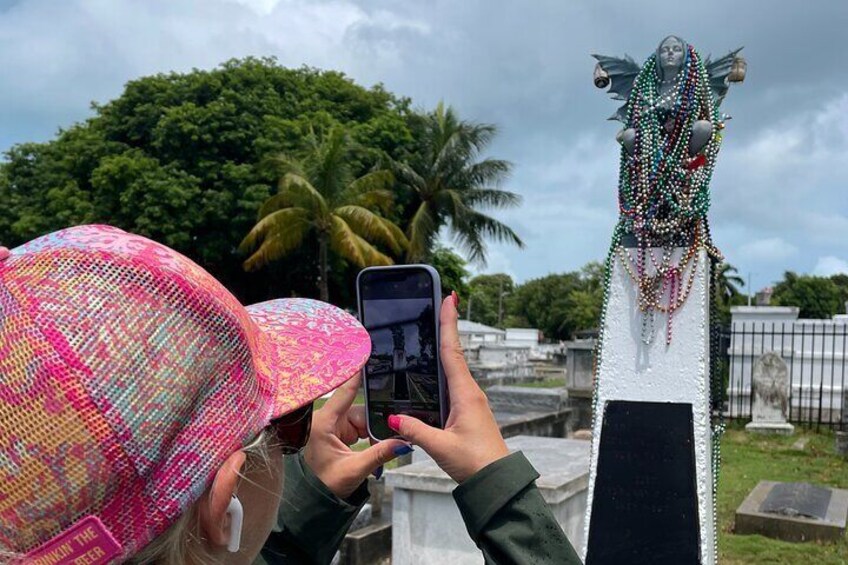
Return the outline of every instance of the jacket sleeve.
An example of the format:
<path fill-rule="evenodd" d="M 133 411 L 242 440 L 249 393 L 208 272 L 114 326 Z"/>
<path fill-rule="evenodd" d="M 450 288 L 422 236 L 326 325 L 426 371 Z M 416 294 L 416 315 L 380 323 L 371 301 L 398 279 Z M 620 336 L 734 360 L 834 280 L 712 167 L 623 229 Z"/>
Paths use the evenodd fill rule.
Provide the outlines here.
<path fill-rule="evenodd" d="M 581 561 L 534 484 L 539 475 L 522 453 L 518 452 L 505 457 L 487 466 L 458 486 L 453 494 L 470 536 L 482 551 L 487 565 L 525 564 L 544 565 L 580 565 Z"/>
<path fill-rule="evenodd" d="M 282 501 L 278 510 L 277 522 L 254 565 L 266 564 L 271 565 L 324 565 L 330 563 L 355 517 L 369 497 L 366 481 L 347 499 L 340 499 L 325 486 L 303 460 L 302 454 L 285 457 L 284 491 Z"/>

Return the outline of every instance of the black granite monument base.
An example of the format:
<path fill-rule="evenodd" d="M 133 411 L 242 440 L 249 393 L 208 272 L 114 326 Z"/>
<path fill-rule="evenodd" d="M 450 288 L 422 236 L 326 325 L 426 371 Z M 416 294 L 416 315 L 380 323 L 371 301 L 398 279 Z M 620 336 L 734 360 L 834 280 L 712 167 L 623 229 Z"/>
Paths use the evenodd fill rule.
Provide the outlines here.
<path fill-rule="evenodd" d="M 679 565 L 700 563 L 700 534 L 696 480 L 692 404 L 645 402 L 609 401 L 604 410 L 593 499 L 586 560 L 586 565 Z"/>

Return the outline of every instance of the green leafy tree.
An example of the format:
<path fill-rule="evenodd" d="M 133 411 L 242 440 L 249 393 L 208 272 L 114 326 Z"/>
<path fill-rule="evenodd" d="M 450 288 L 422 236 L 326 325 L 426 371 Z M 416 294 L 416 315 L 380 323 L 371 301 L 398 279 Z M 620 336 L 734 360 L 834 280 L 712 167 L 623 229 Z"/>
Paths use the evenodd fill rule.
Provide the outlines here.
<path fill-rule="evenodd" d="M 508 300 L 510 314 L 506 325 L 518 325 L 540 329 L 546 337 L 553 339 L 571 339 L 576 331 L 596 329 L 598 327 L 603 297 L 603 267 L 600 263 L 592 262 L 583 267 L 580 271 L 550 275 L 529 281 L 517 287 Z"/>
<path fill-rule="evenodd" d="M 322 301 L 329 301 L 328 275 L 330 250 L 358 267 L 393 264 L 393 259 L 378 248 L 381 243 L 398 257 L 408 244 L 401 229 L 379 213 L 391 209 L 394 197 L 389 189 L 393 180 L 389 170 L 377 170 L 355 178 L 350 163 L 351 143 L 343 128 L 335 128 L 321 141 L 313 137 L 312 147 L 300 161 L 285 155 L 274 156 L 272 163 L 280 171 L 279 192 L 267 200 L 259 210 L 258 221 L 240 244 L 241 252 L 250 253 L 243 266 L 250 272 L 284 257 L 300 247 L 308 236 L 314 235 L 318 244 L 318 285 Z"/>
<path fill-rule="evenodd" d="M 469 273 L 467 269 L 467 263 L 464 258 L 448 247 L 441 246 L 437 246 L 431 254 L 430 263 L 440 274 L 442 289 L 443 294 L 447 295 L 452 291 L 456 291 L 461 300 L 467 300 L 469 291 L 468 280 Z"/>
<path fill-rule="evenodd" d="M 153 75 L 130 81 L 117 99 L 94 106 L 94 117 L 61 131 L 56 138 L 45 143 L 23 143 L 10 149 L 0 167 L 0 191 L 5 207 L 0 219 L 0 243 L 14 246 L 39 235 L 74 224 L 101 222 L 160 239 L 200 263 L 244 301 L 255 301 L 281 295 L 315 295 L 314 275 L 318 260 L 317 243 L 304 245 L 259 274 L 243 272 L 238 244 L 255 223 L 258 209 L 274 193 L 278 172 L 262 165 L 269 154 L 296 154 L 308 146 L 311 130 L 323 136 L 337 126 L 344 126 L 357 149 L 348 155 L 348 165 L 354 178 L 364 175 L 379 158 L 403 160 L 413 151 L 412 127 L 418 120 L 407 99 L 394 96 L 379 85 L 364 89 L 339 72 L 283 68 L 273 59 L 230 60 L 216 69 Z M 351 304 L 355 265 L 333 254 L 329 259 L 331 291 L 341 304 Z M 394 221 L 401 220 L 399 207 L 386 215 Z"/>
<path fill-rule="evenodd" d="M 496 188 L 510 173 L 511 164 L 504 160 L 488 158 L 480 159 L 480 155 L 496 134 L 495 125 L 479 124 L 460 120 L 453 109 L 440 103 L 436 109 L 417 122 L 413 130 L 417 139 L 415 149 L 406 162 L 394 161 L 393 166 L 398 181 L 412 192 L 408 206 L 406 234 L 410 242 L 407 258 L 409 262 L 427 261 L 439 231 L 446 226 L 461 249 L 471 261 L 485 263 L 486 239 L 512 243 L 523 248 L 523 242 L 511 228 L 481 211 L 486 208 L 503 209 L 518 206 L 521 198 L 514 193 Z"/>
<path fill-rule="evenodd" d="M 472 321 L 495 327 L 504 325 L 508 315 L 509 296 L 515 291 L 515 285 L 513 279 L 506 273 L 479 275 L 472 278 L 469 284 L 469 293 L 467 300 L 465 314 L 470 313 Z M 499 311 L 501 315 L 500 323 L 498 319 Z"/>
<path fill-rule="evenodd" d="M 510 325 L 519 325 L 540 329 L 546 337 L 558 339 L 567 339 L 576 328 L 571 318 L 569 295 L 581 288 L 579 273 L 565 273 L 563 274 L 553 274 L 528 281 L 517 288 L 510 298 Z"/>
<path fill-rule="evenodd" d="M 150 237 L 174 248 L 186 248 L 191 244 L 189 235 L 195 223 L 191 217 L 180 213 L 200 196 L 199 180 L 173 164 L 162 167 L 159 162 L 136 149 L 131 149 L 121 154 L 104 157 L 92 172 L 90 179 L 95 208 L 107 212 L 113 222 L 122 225 L 133 225 L 134 232 Z"/>
<path fill-rule="evenodd" d="M 772 300 L 776 305 L 791 306 L 796 306 L 800 308 L 800 318 L 827 319 L 842 311 L 841 294 L 839 286 L 830 278 L 802 275 L 787 271 L 784 275 L 784 279 L 775 286 Z"/>
<path fill-rule="evenodd" d="M 848 274 L 840 273 L 830 277 L 830 280 L 839 288 L 839 299 L 842 306 L 840 312 L 845 313 L 846 303 L 848 303 Z"/>

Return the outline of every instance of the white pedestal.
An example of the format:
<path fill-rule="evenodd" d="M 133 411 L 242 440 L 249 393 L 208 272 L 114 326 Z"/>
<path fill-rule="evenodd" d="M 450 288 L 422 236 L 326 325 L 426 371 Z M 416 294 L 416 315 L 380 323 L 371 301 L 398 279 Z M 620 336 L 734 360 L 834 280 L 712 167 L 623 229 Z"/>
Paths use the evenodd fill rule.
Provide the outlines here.
<path fill-rule="evenodd" d="M 603 351 L 598 373 L 598 401 L 593 433 L 585 540 L 589 539 L 594 488 L 597 475 L 598 449 L 601 437 L 603 408 L 608 401 L 691 403 L 693 415 L 696 485 L 700 531 L 701 564 L 709 565 L 715 564 L 714 547 L 711 454 L 711 431 L 709 413 L 709 263 L 704 251 L 700 251 L 697 268 L 690 294 L 682 307 L 674 313 L 672 326 L 673 336 L 671 343 L 667 346 L 664 332 L 666 319 L 665 315 L 656 314 L 656 334 L 649 346 L 642 341 L 642 315 L 638 310 L 636 286 L 617 258 L 612 271 L 606 317 L 603 330 Z M 677 250 L 675 257 L 679 257 L 681 250 Z"/>

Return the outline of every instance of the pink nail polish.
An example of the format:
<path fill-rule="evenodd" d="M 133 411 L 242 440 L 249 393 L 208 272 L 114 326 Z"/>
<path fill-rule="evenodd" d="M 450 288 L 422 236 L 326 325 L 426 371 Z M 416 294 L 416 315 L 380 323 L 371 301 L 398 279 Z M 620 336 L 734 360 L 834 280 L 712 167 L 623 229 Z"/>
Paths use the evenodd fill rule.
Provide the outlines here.
<path fill-rule="evenodd" d="M 460 301 L 459 297 L 455 290 L 451 294 L 453 299 L 455 307 L 456 308 L 458 309 Z"/>
<path fill-rule="evenodd" d="M 387 421 L 389 428 L 396 432 L 399 431 L 401 420 L 399 416 L 395 415 L 391 415 L 387 417 Z"/>

